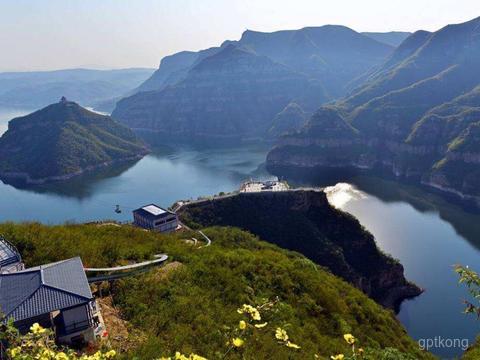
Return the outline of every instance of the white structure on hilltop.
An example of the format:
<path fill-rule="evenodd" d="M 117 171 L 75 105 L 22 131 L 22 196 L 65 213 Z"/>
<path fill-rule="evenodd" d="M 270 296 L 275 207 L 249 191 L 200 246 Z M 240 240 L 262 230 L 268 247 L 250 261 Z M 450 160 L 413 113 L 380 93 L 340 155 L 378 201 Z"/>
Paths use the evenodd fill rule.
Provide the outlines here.
<path fill-rule="evenodd" d="M 240 192 L 243 193 L 262 192 L 269 191 L 276 192 L 281 191 L 285 191 L 289 189 L 288 183 L 284 181 L 272 180 L 266 181 L 248 181 L 242 184 L 240 188 Z"/>
<path fill-rule="evenodd" d="M 154 204 L 150 204 L 138 209 L 133 211 L 134 223 L 136 226 L 141 227 L 145 229 L 150 230 L 161 232 L 171 232 L 176 230 L 178 226 L 178 218 L 176 214 L 171 211 L 162 208 Z"/>

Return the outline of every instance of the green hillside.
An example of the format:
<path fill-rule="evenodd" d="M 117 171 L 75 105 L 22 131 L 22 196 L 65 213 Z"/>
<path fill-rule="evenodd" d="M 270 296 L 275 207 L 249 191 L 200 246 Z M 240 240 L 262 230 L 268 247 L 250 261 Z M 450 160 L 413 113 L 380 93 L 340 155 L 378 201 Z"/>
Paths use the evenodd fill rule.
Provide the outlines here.
<path fill-rule="evenodd" d="M 58 180 L 76 175 L 83 171 L 115 162 L 140 158 L 147 153 L 147 149 L 131 130 L 116 122 L 112 118 L 89 111 L 73 102 L 61 101 L 26 116 L 17 118 L 10 121 L 8 130 L 0 139 L 0 176 L 6 178 L 21 178 L 29 182 L 34 182 L 48 180 Z"/>
<path fill-rule="evenodd" d="M 318 354 L 320 359 L 327 359 L 330 355 L 350 352 L 349 345 L 343 340 L 343 333 L 353 333 L 368 353 L 374 352 L 374 359 L 415 359 L 432 358 L 428 353 L 421 353 L 391 312 L 384 309 L 359 291 L 301 256 L 261 241 L 252 235 L 234 228 L 211 228 L 204 230 L 213 242 L 212 246 L 200 250 L 181 240 L 194 235 L 184 234 L 160 235 L 125 226 L 68 225 L 51 227 L 38 224 L 0 224 L 0 233 L 18 246 L 28 266 L 80 255 L 85 266 L 107 266 L 121 263 L 125 261 L 146 259 L 157 253 L 167 253 L 177 265 L 175 270 L 170 266 L 116 282 L 111 289 L 113 300 L 122 315 L 127 321 L 133 346 L 124 357 L 129 358 L 151 359 L 172 354 L 177 350 L 187 354 L 193 352 L 211 359 L 222 358 L 228 347 L 229 334 L 245 316 L 235 311 L 244 304 L 256 304 L 268 299 L 278 301 L 270 312 L 265 312 L 264 319 L 269 324 L 246 339 L 243 348 L 231 350 L 226 358 L 237 359 L 306 359 Z M 276 326 L 286 328 L 292 341 L 302 347 L 296 350 L 279 344 L 274 335 Z M 381 355 L 377 350 L 391 346 L 411 355 L 388 357 Z"/>
<path fill-rule="evenodd" d="M 397 261 L 379 250 L 373 236 L 351 215 L 337 209 L 330 205 L 324 192 L 294 190 L 290 191 L 255 193 L 243 193 L 233 196 L 185 205 L 180 211 L 179 215 L 184 222 L 193 226 L 200 224 L 204 226 L 235 226 L 257 235 L 262 239 L 286 249 L 297 251 L 316 263 L 329 269 L 333 274 L 342 278 L 363 291 L 379 303 L 387 307 L 396 308 L 404 299 L 419 296 L 421 289 L 405 280 L 403 266 Z"/>

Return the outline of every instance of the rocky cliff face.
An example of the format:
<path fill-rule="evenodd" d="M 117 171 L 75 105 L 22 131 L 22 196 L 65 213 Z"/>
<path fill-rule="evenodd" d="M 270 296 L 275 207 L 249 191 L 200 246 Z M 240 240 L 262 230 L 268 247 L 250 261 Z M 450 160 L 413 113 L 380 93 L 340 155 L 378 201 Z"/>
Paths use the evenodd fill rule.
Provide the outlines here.
<path fill-rule="evenodd" d="M 353 284 L 383 305 L 393 308 L 406 298 L 419 295 L 421 290 L 407 281 L 404 276 L 402 265 L 395 260 L 383 254 L 376 246 L 374 238 L 354 217 L 332 207 L 328 202 L 325 193 L 318 191 L 287 191 L 285 192 L 253 193 L 242 194 L 220 199 L 206 201 L 185 206 L 181 210 L 180 215 L 183 221 L 191 225 L 196 223 L 205 226 L 220 225 L 240 227 L 257 235 L 262 239 L 288 249 L 300 252 L 313 261 L 328 268 L 336 275 Z"/>
<path fill-rule="evenodd" d="M 288 104 L 286 108 L 275 116 L 272 122 L 272 124 L 268 132 L 268 136 L 275 139 L 283 135 L 294 132 L 300 129 L 304 126 L 307 121 L 309 117 L 308 113 L 303 110 L 299 105 L 293 102 Z"/>
<path fill-rule="evenodd" d="M 376 72 L 370 75 L 366 82 L 349 97 L 328 108 L 315 113 L 305 127 L 298 132 L 282 138 L 267 158 L 267 165 L 271 171 L 276 172 L 281 168 L 301 167 L 326 171 L 333 167 L 344 167 L 387 171 L 399 178 L 408 178 L 475 202 L 480 206 L 479 165 L 480 145 L 478 141 L 477 125 L 480 120 L 480 18 L 462 24 L 450 25 L 434 33 L 418 32 L 409 37 Z"/>
<path fill-rule="evenodd" d="M 393 47 L 345 27 L 331 25 L 270 33 L 246 30 L 239 41 L 226 41 L 220 46 L 196 52 L 181 52 L 162 59 L 159 69 L 143 84 L 138 88 L 136 94 L 119 101 L 112 115 L 143 134 L 151 140 L 174 137 L 178 140 L 221 140 L 270 138 L 303 123 L 304 112 L 310 114 L 322 104 L 333 99 L 345 95 L 350 82 L 372 67 L 379 64 L 393 51 Z M 302 111 L 284 111 L 291 102 L 297 104 Z"/>
<path fill-rule="evenodd" d="M 188 138 L 203 137 L 217 138 L 258 138 L 266 135 L 267 130 L 271 127 L 273 118 L 293 100 L 305 108 L 312 109 L 327 99 L 321 85 L 315 81 L 311 81 L 303 75 L 294 72 L 283 65 L 275 63 L 266 57 L 260 56 L 244 49 L 229 45 L 215 55 L 206 58 L 191 69 L 186 79 L 177 84 L 158 91 L 140 93 L 119 102 L 112 116 L 135 129 L 148 129 L 156 132 L 182 136 Z"/>

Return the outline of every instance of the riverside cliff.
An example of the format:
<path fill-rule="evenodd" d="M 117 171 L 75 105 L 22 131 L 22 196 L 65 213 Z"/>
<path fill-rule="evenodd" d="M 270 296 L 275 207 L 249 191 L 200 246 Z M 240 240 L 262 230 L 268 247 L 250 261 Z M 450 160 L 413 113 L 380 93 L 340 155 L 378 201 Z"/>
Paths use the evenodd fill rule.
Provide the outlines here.
<path fill-rule="evenodd" d="M 309 169 L 315 173 L 328 172 L 333 168 L 365 169 L 385 172 L 402 179 L 408 179 L 450 193 L 455 194 L 480 206 L 480 120 L 480 17 L 461 24 L 449 25 L 433 33 L 419 31 L 408 37 L 379 68 L 365 76 L 363 84 L 341 101 L 318 110 L 301 130 L 283 137 L 267 156 L 267 167 L 278 176 L 293 169 Z"/>
<path fill-rule="evenodd" d="M 183 221 L 191 226 L 199 225 L 208 226 L 216 225 L 233 226 L 252 232 L 262 239 L 273 243 L 281 247 L 301 253 L 316 263 L 326 267 L 334 274 L 341 277 L 355 286 L 386 307 L 396 308 L 402 300 L 419 295 L 422 290 L 405 280 L 403 267 L 399 262 L 384 254 L 377 248 L 374 237 L 351 215 L 336 209 L 329 204 L 325 194 L 320 191 L 294 191 L 255 193 L 244 193 L 212 200 L 207 200 L 183 206 L 180 211 L 180 216 Z"/>

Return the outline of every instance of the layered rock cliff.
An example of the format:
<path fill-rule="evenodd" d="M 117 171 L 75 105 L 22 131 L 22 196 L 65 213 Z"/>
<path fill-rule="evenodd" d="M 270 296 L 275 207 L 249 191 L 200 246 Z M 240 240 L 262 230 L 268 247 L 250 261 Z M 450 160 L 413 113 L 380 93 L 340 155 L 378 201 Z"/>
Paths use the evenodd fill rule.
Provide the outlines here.
<path fill-rule="evenodd" d="M 273 243 L 281 247 L 300 252 L 316 263 L 326 267 L 333 273 L 358 287 L 378 302 L 392 308 L 399 304 L 403 299 L 419 295 L 422 291 L 405 279 L 402 265 L 390 257 L 384 254 L 377 248 L 374 238 L 353 216 L 336 209 L 329 204 L 325 194 L 320 191 L 293 191 L 280 192 L 244 193 L 224 198 L 199 202 L 184 206 L 180 211 L 180 218 L 189 225 L 200 224 L 204 226 L 220 225 L 240 227 L 257 235 L 262 239 Z"/>
<path fill-rule="evenodd" d="M 112 116 L 135 129 L 145 129 L 162 134 L 177 135 L 186 138 L 258 138 L 266 135 L 276 114 L 282 110 L 293 100 L 305 108 L 312 109 L 326 101 L 327 97 L 321 84 L 289 69 L 285 66 L 245 49 L 229 45 L 216 54 L 206 58 L 193 67 L 183 81 L 159 91 L 142 92 L 120 101 Z"/>
<path fill-rule="evenodd" d="M 177 140 L 209 140 L 230 139 L 248 140 L 255 138 L 270 138 L 303 123 L 303 113 L 311 113 L 326 102 L 346 94 L 351 81 L 372 67 L 379 64 L 393 51 L 393 47 L 343 26 L 329 26 L 315 27 L 269 33 L 246 30 L 239 41 L 226 41 L 220 46 L 194 52 L 182 52 L 165 57 L 161 62 L 159 69 L 137 89 L 137 93 L 118 102 L 112 115 L 152 140 L 173 137 Z M 294 114 L 286 107 L 293 102 L 302 109 Z"/>
<path fill-rule="evenodd" d="M 472 201 L 480 206 L 480 181 L 478 160 L 480 156 L 477 128 L 480 117 L 480 18 L 462 24 L 450 25 L 434 33 L 417 32 L 405 41 L 377 72 L 370 74 L 365 84 L 360 87 L 349 97 L 315 113 L 304 128 L 294 134 L 283 137 L 267 157 L 267 167 L 278 175 L 286 168 L 308 168 L 318 172 L 334 167 L 387 171 L 397 177 L 410 179 Z"/>

